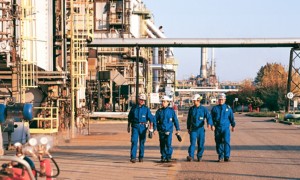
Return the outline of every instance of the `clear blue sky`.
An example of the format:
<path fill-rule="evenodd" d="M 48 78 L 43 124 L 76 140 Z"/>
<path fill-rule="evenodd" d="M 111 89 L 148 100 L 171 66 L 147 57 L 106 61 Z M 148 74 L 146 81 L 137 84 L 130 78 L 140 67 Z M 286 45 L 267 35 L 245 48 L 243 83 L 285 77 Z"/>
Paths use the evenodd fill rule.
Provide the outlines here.
<path fill-rule="evenodd" d="M 162 25 L 165 33 L 166 37 L 171 38 L 300 38 L 300 25 L 299 20 L 300 0 L 142 0 L 148 9 L 152 11 L 156 26 Z M 254 79 L 259 69 L 268 62 L 276 62 L 288 67 L 290 48 L 215 48 L 215 58 L 217 65 L 216 69 L 217 75 L 220 81 L 240 81 L 249 78 Z M 179 62 L 177 79 L 186 78 L 192 74 L 198 76 L 200 69 L 200 48 L 174 48 L 175 57 Z M 211 53 L 209 49 L 208 57 L 210 62 Z"/>

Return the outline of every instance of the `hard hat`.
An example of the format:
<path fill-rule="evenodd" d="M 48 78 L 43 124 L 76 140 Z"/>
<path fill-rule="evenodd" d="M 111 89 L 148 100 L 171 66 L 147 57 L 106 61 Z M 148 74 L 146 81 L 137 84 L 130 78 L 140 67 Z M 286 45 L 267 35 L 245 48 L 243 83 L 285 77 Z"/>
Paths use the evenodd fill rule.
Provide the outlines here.
<path fill-rule="evenodd" d="M 161 101 L 172 101 L 172 99 L 168 96 L 163 96 L 161 99 Z"/>
<path fill-rule="evenodd" d="M 220 93 L 218 96 L 218 99 L 226 99 L 226 95 L 224 93 Z"/>
<path fill-rule="evenodd" d="M 138 98 L 142 100 L 146 100 L 146 95 L 142 93 L 143 94 L 140 94 Z"/>
<path fill-rule="evenodd" d="M 203 98 L 198 94 L 196 94 L 192 96 L 192 100 L 201 100 Z"/>

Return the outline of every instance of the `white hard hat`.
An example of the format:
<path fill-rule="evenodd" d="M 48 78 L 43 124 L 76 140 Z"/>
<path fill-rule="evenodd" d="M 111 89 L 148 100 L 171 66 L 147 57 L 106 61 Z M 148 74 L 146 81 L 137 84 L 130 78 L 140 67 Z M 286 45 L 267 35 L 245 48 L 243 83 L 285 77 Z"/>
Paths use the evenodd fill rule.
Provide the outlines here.
<path fill-rule="evenodd" d="M 142 100 L 146 100 L 146 95 L 142 93 L 143 94 L 140 94 L 138 98 Z"/>
<path fill-rule="evenodd" d="M 194 94 L 196 95 L 193 95 L 191 100 L 201 100 L 203 98 L 198 94 Z"/>
<path fill-rule="evenodd" d="M 161 101 L 172 101 L 172 99 L 168 96 L 163 96 L 161 99 Z"/>
<path fill-rule="evenodd" d="M 224 93 L 220 93 L 218 96 L 218 99 L 226 99 L 226 95 Z"/>

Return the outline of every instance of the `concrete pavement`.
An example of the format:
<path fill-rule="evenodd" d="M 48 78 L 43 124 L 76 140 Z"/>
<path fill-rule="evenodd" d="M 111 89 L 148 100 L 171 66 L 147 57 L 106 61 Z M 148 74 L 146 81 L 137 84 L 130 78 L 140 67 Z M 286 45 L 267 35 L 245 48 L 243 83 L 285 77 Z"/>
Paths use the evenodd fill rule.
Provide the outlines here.
<path fill-rule="evenodd" d="M 61 172 L 58 179 L 86 180 L 111 179 L 220 179 L 300 179 L 300 131 L 299 127 L 291 126 L 273 122 L 268 118 L 259 118 L 247 117 L 243 115 L 235 114 L 237 123 L 236 132 L 232 133 L 231 143 L 232 147 L 231 162 L 227 163 L 216 163 L 217 155 L 215 150 L 214 135 L 212 131 L 206 131 L 206 148 L 202 162 L 187 162 L 186 159 L 189 142 L 188 132 L 186 132 L 185 117 L 181 120 L 182 137 L 183 141 L 180 143 L 173 134 L 173 145 L 174 149 L 173 162 L 169 163 L 160 163 L 159 143 L 157 134 L 152 140 L 147 138 L 144 163 L 134 163 L 129 162 L 130 144 L 130 134 L 126 132 L 127 121 L 103 121 L 90 125 L 90 135 L 85 135 L 79 136 L 69 141 L 66 134 L 60 133 L 56 139 L 57 146 L 53 149 L 52 153 L 59 165 Z"/>
<path fill-rule="evenodd" d="M 159 143 L 157 134 L 153 139 L 147 139 L 144 162 L 133 164 L 129 162 L 130 140 L 130 135 L 126 131 L 126 122 L 119 121 L 117 122 L 101 122 L 96 124 L 92 124 L 90 128 L 90 135 L 77 137 L 68 143 L 61 141 L 53 153 L 60 165 L 61 171 L 60 179 L 300 179 L 300 129 L 296 127 L 272 122 L 271 123 L 270 118 L 259 118 L 247 117 L 243 115 L 236 114 L 237 127 L 236 132 L 232 133 L 232 161 L 228 163 L 216 163 L 217 157 L 215 150 L 214 135 L 212 131 L 206 131 L 206 148 L 202 162 L 186 162 L 187 151 L 189 144 L 189 139 L 188 134 L 185 130 L 185 119 L 181 119 L 181 124 L 183 141 L 179 143 L 174 134 L 173 138 L 174 154 L 172 163 L 160 163 Z"/>

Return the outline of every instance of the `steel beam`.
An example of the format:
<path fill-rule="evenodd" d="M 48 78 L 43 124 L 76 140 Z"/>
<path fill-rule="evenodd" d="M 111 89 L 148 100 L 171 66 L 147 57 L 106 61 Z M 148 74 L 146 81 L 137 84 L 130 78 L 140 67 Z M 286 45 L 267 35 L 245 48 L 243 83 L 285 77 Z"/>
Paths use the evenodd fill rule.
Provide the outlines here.
<path fill-rule="evenodd" d="M 300 53 L 300 49 L 298 48 L 292 48 L 290 51 L 289 69 L 288 72 L 287 90 L 287 93 L 291 92 L 295 93 L 298 98 L 299 96 L 299 94 L 297 94 L 297 90 L 298 92 L 300 88 L 300 84 L 297 80 L 296 82 L 297 79 L 300 75 L 299 71 L 300 67 L 299 68 Z M 285 112 L 287 112 L 287 114 L 290 110 L 290 99 L 288 98 L 286 98 L 286 103 Z M 296 80 L 292 80 L 294 79 L 294 76 Z M 293 84 L 293 89 L 292 87 Z"/>

